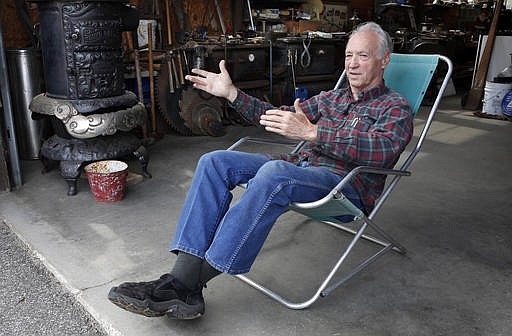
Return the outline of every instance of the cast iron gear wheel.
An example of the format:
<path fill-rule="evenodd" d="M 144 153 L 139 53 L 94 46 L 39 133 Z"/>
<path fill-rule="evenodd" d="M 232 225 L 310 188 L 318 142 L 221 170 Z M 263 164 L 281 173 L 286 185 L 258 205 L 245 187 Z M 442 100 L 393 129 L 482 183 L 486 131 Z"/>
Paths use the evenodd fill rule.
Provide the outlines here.
<path fill-rule="evenodd" d="M 185 122 L 181 116 L 179 111 L 180 107 L 180 101 L 182 96 L 183 86 L 180 89 L 174 88 L 174 93 L 170 93 L 169 72 L 167 62 L 161 62 L 160 71 L 157 81 L 156 89 L 157 93 L 156 97 L 159 112 L 172 129 L 173 129 L 179 134 L 188 136 L 193 134 L 191 129 L 185 125 Z"/>
<path fill-rule="evenodd" d="M 223 103 L 218 98 L 207 93 L 190 87 L 183 90 L 180 102 L 180 115 L 185 122 L 186 126 L 191 129 L 194 135 L 200 135 L 221 136 L 225 134 L 225 131 L 221 116 L 222 114 Z"/>

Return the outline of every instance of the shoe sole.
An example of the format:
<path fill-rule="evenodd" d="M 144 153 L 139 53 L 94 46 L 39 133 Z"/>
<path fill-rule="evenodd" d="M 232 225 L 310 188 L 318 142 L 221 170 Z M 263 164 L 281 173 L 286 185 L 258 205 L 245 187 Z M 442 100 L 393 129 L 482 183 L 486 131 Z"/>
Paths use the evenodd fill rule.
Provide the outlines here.
<path fill-rule="evenodd" d="M 160 317 L 166 315 L 172 319 L 187 320 L 195 319 L 201 317 L 204 312 L 204 306 L 202 309 L 196 305 L 189 305 L 180 300 L 176 299 L 163 302 L 155 302 L 151 300 L 138 300 L 115 292 L 117 287 L 113 287 L 108 294 L 108 299 L 114 304 L 121 308 L 130 312 L 142 315 L 148 317 Z"/>

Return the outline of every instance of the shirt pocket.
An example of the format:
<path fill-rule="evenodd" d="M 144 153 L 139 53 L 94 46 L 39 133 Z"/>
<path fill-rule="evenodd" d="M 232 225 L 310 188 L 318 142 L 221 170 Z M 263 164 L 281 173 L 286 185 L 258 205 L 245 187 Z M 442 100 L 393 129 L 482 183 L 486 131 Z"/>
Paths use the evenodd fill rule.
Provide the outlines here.
<path fill-rule="evenodd" d="M 347 127 L 349 131 L 350 130 L 356 130 L 362 132 L 366 132 L 375 124 L 376 120 L 376 119 L 373 115 L 369 114 L 361 114 L 348 119 L 347 120 L 344 127 Z"/>

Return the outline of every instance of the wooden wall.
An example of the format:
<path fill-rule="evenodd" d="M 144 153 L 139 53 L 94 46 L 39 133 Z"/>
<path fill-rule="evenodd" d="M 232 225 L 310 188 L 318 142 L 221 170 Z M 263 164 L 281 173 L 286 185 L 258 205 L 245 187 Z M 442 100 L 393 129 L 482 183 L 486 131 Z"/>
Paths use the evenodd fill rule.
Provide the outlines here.
<path fill-rule="evenodd" d="M 17 15 L 15 5 L 13 0 L 0 0 L 0 16 L 2 24 L 2 29 L 5 49 L 18 49 L 31 46 L 31 37 L 21 22 Z M 27 3 L 28 12 L 34 22 L 37 22 L 37 6 L 33 3 Z"/>
<path fill-rule="evenodd" d="M 207 27 L 210 34 L 221 34 L 222 32 L 221 26 L 214 3 L 214 1 L 183 0 L 185 11 L 189 17 L 192 29 L 202 26 Z M 227 0 L 218 0 L 219 6 L 226 29 L 230 33 L 232 29 L 231 24 L 231 1 Z"/>

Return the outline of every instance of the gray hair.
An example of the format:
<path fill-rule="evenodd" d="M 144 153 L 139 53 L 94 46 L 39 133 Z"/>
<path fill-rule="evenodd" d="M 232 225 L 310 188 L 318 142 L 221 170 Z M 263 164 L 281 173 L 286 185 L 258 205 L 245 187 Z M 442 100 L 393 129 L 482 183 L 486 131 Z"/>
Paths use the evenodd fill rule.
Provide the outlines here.
<path fill-rule="evenodd" d="M 388 53 L 392 53 L 393 47 L 393 43 L 390 36 L 387 32 L 383 30 L 381 26 L 374 22 L 366 22 L 357 26 L 350 34 L 349 38 L 353 37 L 357 33 L 370 31 L 376 34 L 378 38 L 378 58 L 381 59 Z"/>

